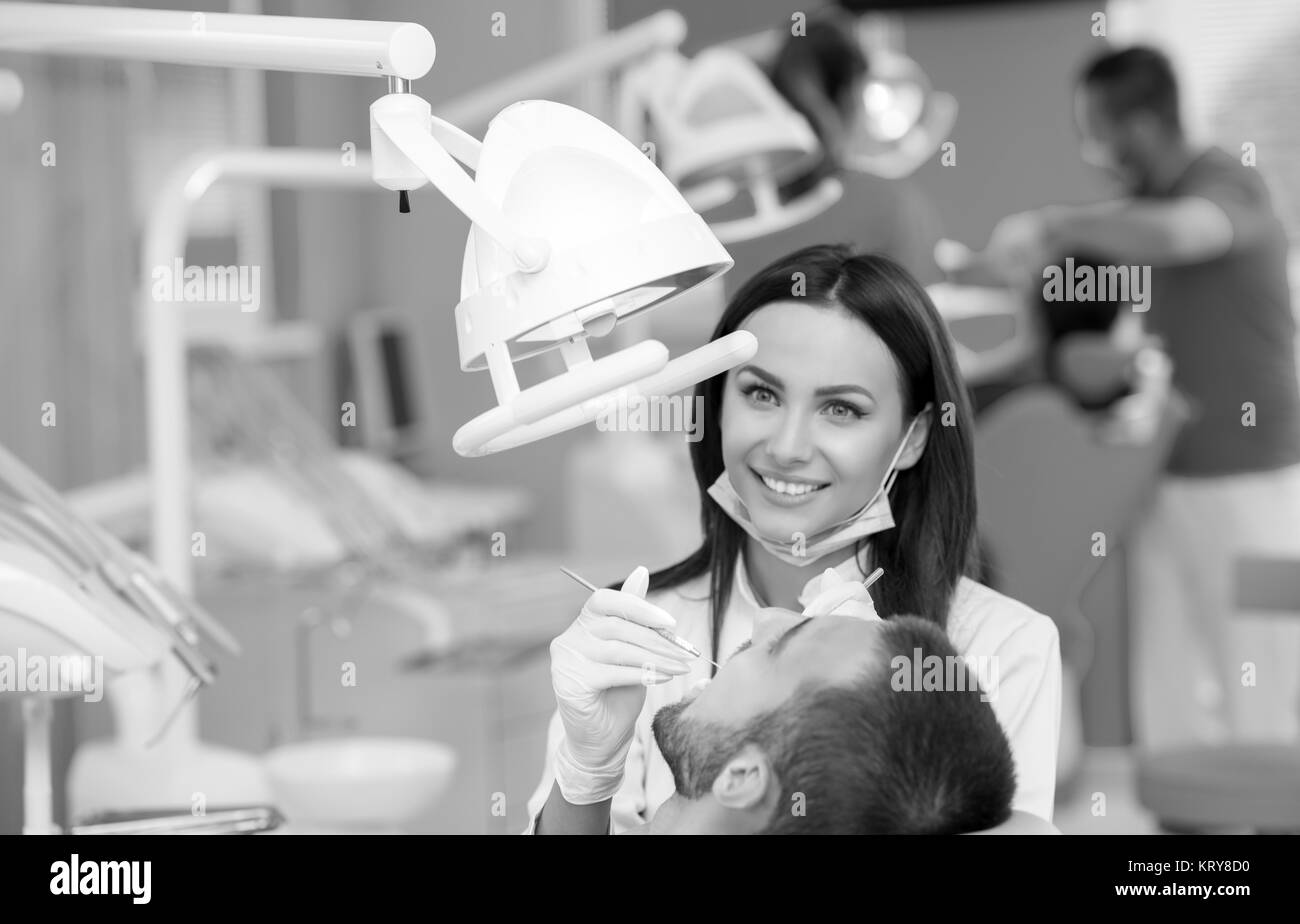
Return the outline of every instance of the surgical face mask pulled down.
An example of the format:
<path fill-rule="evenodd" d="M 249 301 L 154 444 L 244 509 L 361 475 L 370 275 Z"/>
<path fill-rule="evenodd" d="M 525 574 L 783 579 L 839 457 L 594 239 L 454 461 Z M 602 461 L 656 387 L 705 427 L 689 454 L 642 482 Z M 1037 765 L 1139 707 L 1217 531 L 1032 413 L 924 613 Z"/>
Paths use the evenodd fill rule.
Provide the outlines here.
<path fill-rule="evenodd" d="M 735 489 L 726 470 L 708 489 L 708 493 L 731 518 L 768 551 L 782 561 L 804 568 L 827 555 L 849 546 L 866 537 L 893 528 L 895 524 L 888 496 L 897 474 L 896 466 L 920 418 L 919 413 L 912 421 L 891 460 L 879 487 L 870 500 L 854 514 L 797 544 L 793 538 L 778 540 L 762 535 L 753 521 L 747 507 Z M 922 414 L 930 407 L 927 403 Z"/>

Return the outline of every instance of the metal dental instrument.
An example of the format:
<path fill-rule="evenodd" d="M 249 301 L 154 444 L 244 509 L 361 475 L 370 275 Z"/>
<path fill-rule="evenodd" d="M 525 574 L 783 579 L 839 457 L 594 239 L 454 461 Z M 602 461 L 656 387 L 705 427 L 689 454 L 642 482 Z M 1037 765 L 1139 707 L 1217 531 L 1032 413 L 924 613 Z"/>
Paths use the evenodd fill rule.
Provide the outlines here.
<path fill-rule="evenodd" d="M 165 717 L 161 726 L 145 743 L 145 748 L 151 748 L 164 738 L 168 731 L 182 712 L 184 707 L 195 697 L 205 682 L 200 676 L 194 674 L 189 678 L 179 701 L 175 704 L 169 714 Z"/>
<path fill-rule="evenodd" d="M 720 664 L 704 656 L 693 644 L 677 635 L 666 629 L 653 629 L 654 632 L 681 649 L 695 657 L 700 658 L 720 669 Z M 560 570 L 567 576 L 594 592 L 601 589 L 565 567 L 561 566 Z"/>

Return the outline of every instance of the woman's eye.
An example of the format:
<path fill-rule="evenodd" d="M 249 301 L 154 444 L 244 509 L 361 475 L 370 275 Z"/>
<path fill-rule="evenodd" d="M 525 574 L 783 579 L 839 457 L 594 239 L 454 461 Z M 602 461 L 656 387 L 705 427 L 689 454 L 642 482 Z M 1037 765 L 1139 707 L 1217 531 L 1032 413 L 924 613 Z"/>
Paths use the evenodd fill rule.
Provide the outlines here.
<path fill-rule="evenodd" d="M 857 419 L 863 417 L 863 413 L 854 406 L 847 403 L 846 402 L 832 402 L 829 406 L 833 412 L 831 416 L 846 420 L 851 419 Z"/>
<path fill-rule="evenodd" d="M 769 398 L 774 399 L 775 397 L 771 390 L 761 385 L 749 385 L 742 388 L 742 393 L 759 403 L 767 403 L 765 398 Z"/>

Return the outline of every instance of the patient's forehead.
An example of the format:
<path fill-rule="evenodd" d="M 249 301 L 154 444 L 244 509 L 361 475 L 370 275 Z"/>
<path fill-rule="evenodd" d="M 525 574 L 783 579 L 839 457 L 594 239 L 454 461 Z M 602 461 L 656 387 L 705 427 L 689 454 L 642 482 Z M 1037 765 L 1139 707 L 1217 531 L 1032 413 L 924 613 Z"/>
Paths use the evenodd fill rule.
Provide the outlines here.
<path fill-rule="evenodd" d="M 800 630 L 799 634 L 818 641 L 841 640 L 852 640 L 863 641 L 877 638 L 884 622 L 878 619 L 866 619 L 854 616 L 821 615 L 812 617 L 809 625 Z M 765 608 L 760 611 L 760 615 L 767 613 L 781 614 L 792 626 L 806 618 L 780 608 Z"/>
<path fill-rule="evenodd" d="M 879 659 L 883 649 L 880 644 L 880 634 L 885 624 L 881 621 L 847 616 L 824 615 L 813 617 L 810 623 L 797 635 L 793 637 L 785 653 L 794 658 L 818 662 L 829 670 L 843 665 L 845 676 L 857 675 L 863 665 Z"/>

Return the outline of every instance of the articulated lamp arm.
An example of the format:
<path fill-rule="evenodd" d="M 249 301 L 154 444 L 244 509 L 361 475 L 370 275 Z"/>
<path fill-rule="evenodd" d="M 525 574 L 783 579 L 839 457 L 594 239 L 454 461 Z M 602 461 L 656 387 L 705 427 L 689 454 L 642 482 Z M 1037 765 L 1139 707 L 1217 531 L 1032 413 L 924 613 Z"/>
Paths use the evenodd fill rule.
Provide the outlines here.
<path fill-rule="evenodd" d="M 374 180 L 386 189 L 411 190 L 430 182 L 463 214 L 511 253 L 521 272 L 535 273 L 544 269 L 549 258 L 549 247 L 545 241 L 518 234 L 500 211 L 485 198 L 465 171 L 456 164 L 453 154 L 469 166 L 476 167 L 481 146 L 478 141 L 446 122 L 432 117 L 429 103 L 415 94 L 398 92 L 383 96 L 371 105 L 371 148 Z"/>

